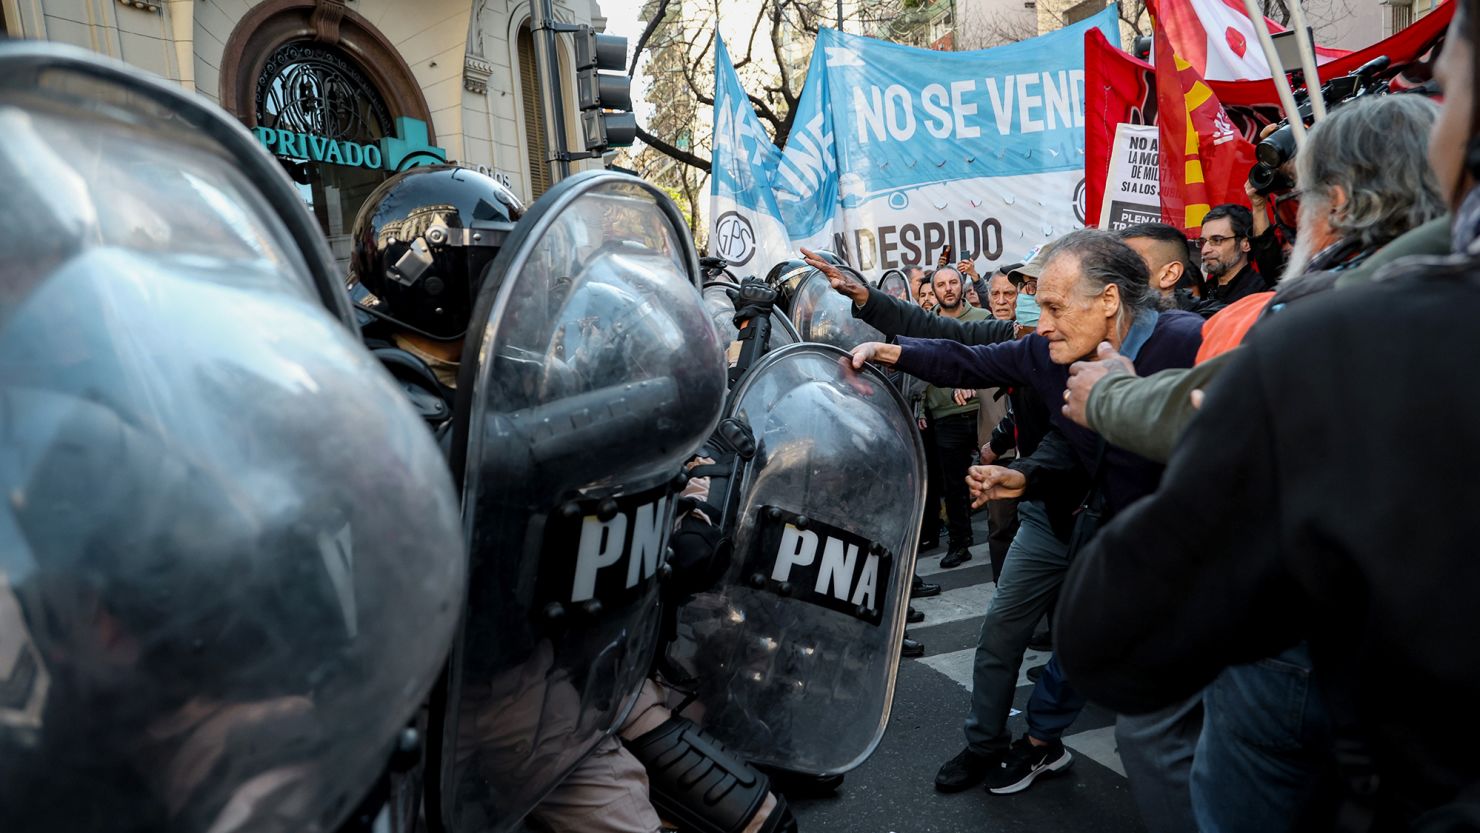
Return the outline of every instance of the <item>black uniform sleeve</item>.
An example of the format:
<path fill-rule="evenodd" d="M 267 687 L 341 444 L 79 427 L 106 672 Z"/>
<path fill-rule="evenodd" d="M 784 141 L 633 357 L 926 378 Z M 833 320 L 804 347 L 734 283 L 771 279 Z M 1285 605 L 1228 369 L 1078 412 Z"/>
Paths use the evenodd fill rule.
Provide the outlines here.
<path fill-rule="evenodd" d="M 971 345 L 983 345 L 1013 340 L 1016 328 L 1013 322 L 993 319 L 965 322 L 952 318 L 929 313 L 916 304 L 892 297 L 876 289 L 869 289 L 869 301 L 861 307 L 853 306 L 853 315 L 878 329 L 890 338 L 901 336 L 948 339 Z"/>
<path fill-rule="evenodd" d="M 1189 697 L 1210 682 L 1223 667 L 1267 657 L 1296 642 L 1301 614 L 1293 582 L 1282 568 L 1280 527 L 1281 505 L 1270 398 L 1261 384 L 1258 352 L 1247 344 L 1208 390 L 1205 403 L 1174 452 L 1157 492 L 1124 511 L 1099 531 L 1068 571 L 1055 623 L 1058 654 L 1071 680 L 1089 697 L 1121 713 L 1144 713 Z"/>

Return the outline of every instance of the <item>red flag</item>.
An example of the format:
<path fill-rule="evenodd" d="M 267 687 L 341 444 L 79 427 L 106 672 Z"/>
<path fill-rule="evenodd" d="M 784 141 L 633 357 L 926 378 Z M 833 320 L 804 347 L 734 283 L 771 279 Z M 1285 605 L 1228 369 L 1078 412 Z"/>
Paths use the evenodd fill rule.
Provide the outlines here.
<path fill-rule="evenodd" d="M 1136 59 L 1108 41 L 1099 27 L 1087 30 L 1085 41 L 1085 112 L 1086 202 L 1088 223 L 1095 224 L 1100 216 L 1116 125 L 1122 123 L 1149 125 L 1155 124 L 1157 105 L 1154 72 L 1151 66 Z"/>
<path fill-rule="evenodd" d="M 1456 3 L 1451 0 L 1446 0 L 1429 13 L 1398 33 L 1373 45 L 1320 65 L 1318 70 L 1323 82 L 1348 74 L 1379 56 L 1388 56 L 1394 65 L 1414 61 L 1426 53 L 1444 34 L 1454 14 Z M 1278 98 L 1272 79 L 1243 81 L 1212 81 L 1209 85 L 1227 109 L 1239 106 L 1278 106 Z"/>
<path fill-rule="evenodd" d="M 1163 220 L 1197 237 L 1205 215 L 1215 205 L 1226 203 L 1248 203 L 1242 186 L 1255 159 L 1253 145 L 1240 134 L 1209 86 L 1189 63 L 1175 54 L 1168 38 L 1156 38 L 1156 71 L 1161 181 L 1160 186 Z"/>
<path fill-rule="evenodd" d="M 1255 25 L 1249 18 L 1241 0 L 1159 0 L 1152 9 L 1158 24 L 1156 33 L 1171 42 L 1174 51 L 1188 62 L 1206 80 L 1266 79 L 1271 77 L 1271 69 L 1259 44 Z M 1317 46 L 1317 62 L 1323 63 L 1348 54 L 1346 50 L 1335 50 Z M 1283 32 L 1285 28 L 1265 17 L 1270 33 Z"/>

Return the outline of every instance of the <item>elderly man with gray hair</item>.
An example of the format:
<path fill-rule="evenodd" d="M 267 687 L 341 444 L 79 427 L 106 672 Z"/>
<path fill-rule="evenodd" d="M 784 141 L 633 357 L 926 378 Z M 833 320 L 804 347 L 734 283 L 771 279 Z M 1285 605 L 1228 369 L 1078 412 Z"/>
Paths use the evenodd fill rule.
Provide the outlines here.
<path fill-rule="evenodd" d="M 1191 365 L 1201 341 L 1202 318 L 1187 312 L 1159 311 L 1144 260 L 1109 231 L 1081 230 L 1059 239 L 1044 265 L 1036 296 L 1041 312 L 1036 332 L 1018 340 L 974 347 L 949 340 L 899 338 L 897 344 L 870 343 L 854 348 L 853 361 L 858 368 L 866 361 L 892 366 L 936 385 L 963 388 L 1022 386 L 1041 399 L 1051 410 L 1053 429 L 1033 454 L 1008 466 L 973 466 L 967 479 L 977 506 L 989 499 L 1056 494 L 1063 489 L 1077 490 L 1074 501 L 1083 496 L 1084 472 L 1091 486 L 1068 549 L 1021 547 L 1015 542 L 986 613 L 974 671 L 972 712 L 966 726 L 968 758 L 994 757 L 1000 772 L 987 778 L 993 792 L 1014 792 L 993 784 L 1020 788 L 1039 774 L 1063 769 L 1069 760 L 1060 740 L 1029 735 L 1002 752 L 1010 737 L 1004 726 L 1016 686 L 1017 668 L 1035 625 L 1056 596 L 1076 548 L 1093 533 L 1093 525 L 1155 489 L 1163 467 L 1112 445 L 1060 414 L 1071 363 L 1094 356 L 1102 344 L 1117 349 L 1145 373 Z M 1194 701 L 1137 721 L 1120 734 L 1122 756 L 1143 816 L 1152 831 L 1194 830 L 1186 780 L 1201 713 Z M 1055 670 L 1052 662 L 1043 679 Z"/>
<path fill-rule="evenodd" d="M 1282 277 L 1282 284 L 1316 275 L 1319 286 L 1306 286 L 1301 294 L 1332 285 L 1340 273 L 1356 268 L 1396 237 L 1446 212 L 1425 154 L 1426 139 L 1440 108 L 1431 100 L 1415 95 L 1395 95 L 1360 100 L 1339 108 L 1315 128 L 1295 162 L 1300 201 L 1295 244 Z"/>
<path fill-rule="evenodd" d="M 1141 379 L 1113 353 L 1073 368 L 1064 413 L 1114 443 L 1157 461 L 1166 461 L 1195 411 L 1188 394 L 1209 385 L 1229 363 L 1250 325 L 1316 293 L 1369 282 L 1376 269 L 1402 255 L 1447 253 L 1450 244 L 1442 198 L 1425 156 L 1425 141 L 1439 111 L 1432 102 L 1414 95 L 1390 95 L 1344 104 L 1314 128 L 1295 162 L 1302 199 L 1296 245 L 1278 290 L 1247 297 L 1209 320 L 1205 352 L 1220 344 L 1228 351 L 1206 357 L 1192 370 L 1171 370 Z M 1327 761 L 1330 729 L 1325 707 L 1311 684 L 1312 661 L 1303 643 L 1261 663 L 1227 668 L 1204 692 L 1208 720 L 1197 749 L 1192 774 L 1192 793 L 1199 830 L 1257 829 L 1270 832 L 1318 826 L 1314 820 L 1330 812 L 1335 791 Z"/>

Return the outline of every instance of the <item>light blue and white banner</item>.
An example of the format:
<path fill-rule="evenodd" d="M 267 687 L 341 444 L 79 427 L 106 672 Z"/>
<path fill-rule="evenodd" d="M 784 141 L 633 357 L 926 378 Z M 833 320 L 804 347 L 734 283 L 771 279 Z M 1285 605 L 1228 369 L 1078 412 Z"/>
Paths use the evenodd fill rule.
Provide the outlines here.
<path fill-rule="evenodd" d="M 1114 42 L 1120 37 L 1114 6 L 1092 17 L 1038 38 L 976 52 L 933 52 L 825 29 L 820 32 L 785 151 L 755 148 L 728 134 L 722 142 L 718 125 L 739 123 L 736 112 L 721 116 L 721 99 L 759 126 L 725 57 L 728 80 L 719 79 L 716 100 L 716 131 L 713 185 L 715 232 L 722 231 L 721 217 L 729 210 L 729 235 L 711 238 L 711 251 L 732 260 L 747 253 L 737 218 L 770 226 L 779 216 L 791 245 L 781 252 L 758 231 L 748 255 L 761 261 L 738 272 L 763 275 L 771 263 L 792 256 L 799 245 L 835 250 L 867 274 L 910 264 L 933 265 L 945 246 L 951 246 L 954 260 L 971 257 L 983 274 L 992 263 L 1020 259 L 1029 249 L 1084 225 L 1084 33 L 1097 26 Z M 745 168 L 753 174 L 744 181 L 730 173 Z M 748 167 L 732 157 L 743 146 Z"/>
<path fill-rule="evenodd" d="M 722 40 L 716 35 L 715 51 L 716 77 L 711 169 L 711 205 L 710 252 L 729 261 L 735 274 L 741 276 L 764 276 L 772 264 L 796 256 L 776 203 L 772 182 L 782 154 L 764 130 L 739 79 Z"/>

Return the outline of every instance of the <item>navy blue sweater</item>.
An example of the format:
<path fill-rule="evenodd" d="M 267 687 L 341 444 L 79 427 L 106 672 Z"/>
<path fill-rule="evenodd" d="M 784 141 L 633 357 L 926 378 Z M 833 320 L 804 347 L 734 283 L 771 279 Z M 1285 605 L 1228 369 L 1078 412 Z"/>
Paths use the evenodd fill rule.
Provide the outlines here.
<path fill-rule="evenodd" d="M 1155 490 L 1164 467 L 1113 445 L 1106 449 L 1102 472 L 1094 472 L 1100 442 L 1097 434 L 1068 420 L 1061 412 L 1069 367 L 1051 362 L 1047 340 L 1035 333 L 1014 341 L 988 345 L 970 346 L 947 340 L 897 338 L 902 351 L 896 368 L 935 385 L 968 388 L 1023 386 L 1034 390 L 1049 410 L 1051 423 L 1060 430 L 1087 471 L 1097 476 L 1109 515 Z M 1134 365 L 1143 377 L 1165 369 L 1191 367 L 1201 343 L 1202 317 L 1182 311 L 1161 312 L 1152 334 L 1141 348 Z"/>

